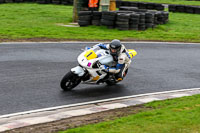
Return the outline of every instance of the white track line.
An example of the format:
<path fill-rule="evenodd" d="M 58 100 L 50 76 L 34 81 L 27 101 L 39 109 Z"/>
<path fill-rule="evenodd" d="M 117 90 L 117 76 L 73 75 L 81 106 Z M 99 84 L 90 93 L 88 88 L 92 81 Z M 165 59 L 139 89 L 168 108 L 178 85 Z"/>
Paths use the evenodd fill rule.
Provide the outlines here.
<path fill-rule="evenodd" d="M 125 99 L 139 97 L 153 95 L 164 94 L 171 93 L 180 92 L 189 91 L 200 90 L 200 88 L 192 88 L 190 89 L 185 89 L 177 90 L 169 91 L 159 92 L 151 93 L 143 94 L 128 96 L 113 98 L 101 100 L 99 100 L 88 102 L 73 104 L 61 106 L 47 108 L 35 110 L 28 111 L 16 113 L 4 115 L 0 116 L 0 118 L 6 118 L 15 116 L 28 114 L 40 112 L 49 111 L 59 109 L 73 107 L 77 106 L 81 106 L 91 104 L 95 104 L 103 102 L 107 102 L 116 100 L 120 100 Z"/>

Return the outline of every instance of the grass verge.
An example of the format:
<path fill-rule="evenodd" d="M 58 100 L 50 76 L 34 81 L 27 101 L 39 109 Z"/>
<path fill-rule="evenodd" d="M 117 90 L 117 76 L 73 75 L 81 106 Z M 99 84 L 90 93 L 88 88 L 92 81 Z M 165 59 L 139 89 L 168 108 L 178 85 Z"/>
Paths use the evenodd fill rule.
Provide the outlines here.
<path fill-rule="evenodd" d="M 154 29 L 149 29 L 145 31 L 132 31 L 134 30 L 126 31 L 120 31 L 116 29 L 107 29 L 107 27 L 101 26 L 77 27 L 65 27 L 57 25 L 58 23 L 67 24 L 72 21 L 72 14 L 73 8 L 72 6 L 54 5 L 50 5 L 30 4 L 25 3 L 21 4 L 0 4 L 0 19 L 1 17 L 0 26 L 0 40 L 17 40 L 30 39 L 31 41 L 45 39 L 46 42 L 48 39 L 75 40 L 111 40 L 115 38 L 122 40 L 134 40 L 169 41 L 192 42 L 200 42 L 200 24 L 199 26 L 200 15 L 196 14 L 170 13 L 169 22 L 168 24 L 158 26 Z"/>
<path fill-rule="evenodd" d="M 195 133 L 200 132 L 200 99 L 200 95 L 196 95 L 192 96 L 186 97 L 176 99 L 161 101 L 152 102 L 144 105 L 147 107 L 152 108 L 153 108 L 153 110 L 145 111 L 132 115 L 125 117 L 119 118 L 115 120 L 111 121 L 104 122 L 96 124 L 92 124 L 78 128 L 70 129 L 66 131 L 60 132 L 58 133 L 114 133 L 153 133 Z"/>

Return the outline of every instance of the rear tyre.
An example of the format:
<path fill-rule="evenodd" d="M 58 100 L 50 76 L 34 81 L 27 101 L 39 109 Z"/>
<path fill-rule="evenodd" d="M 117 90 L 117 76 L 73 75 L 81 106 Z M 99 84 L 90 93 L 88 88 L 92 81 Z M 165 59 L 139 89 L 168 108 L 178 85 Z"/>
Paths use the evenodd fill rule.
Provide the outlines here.
<path fill-rule="evenodd" d="M 115 76 L 116 75 L 108 75 L 108 80 L 105 81 L 106 84 L 110 86 L 114 85 L 118 83 L 118 81 L 116 81 Z"/>
<path fill-rule="evenodd" d="M 69 91 L 73 89 L 75 87 L 81 82 L 81 78 L 79 77 L 75 74 L 70 71 L 70 72 L 67 73 L 63 78 L 60 83 L 60 87 L 65 91 Z"/>
<path fill-rule="evenodd" d="M 107 82 L 106 80 L 106 84 L 109 86 L 111 86 L 117 84 L 117 82 L 116 81 L 112 81 L 108 80 Z"/>

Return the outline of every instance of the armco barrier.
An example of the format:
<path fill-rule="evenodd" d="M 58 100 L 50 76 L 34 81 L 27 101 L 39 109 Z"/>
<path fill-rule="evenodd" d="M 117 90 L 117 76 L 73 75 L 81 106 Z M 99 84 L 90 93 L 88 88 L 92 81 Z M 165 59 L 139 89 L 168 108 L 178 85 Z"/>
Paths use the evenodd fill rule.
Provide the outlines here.
<path fill-rule="evenodd" d="M 106 26 L 109 28 L 115 28 L 121 30 L 145 30 L 149 28 L 153 28 L 160 24 L 164 24 L 168 22 L 169 14 L 168 12 L 162 11 L 145 10 L 139 9 L 134 8 L 134 12 L 133 10 L 129 10 L 111 11 L 106 11 L 100 12 L 94 11 L 96 12 L 86 11 L 80 11 L 78 15 L 79 15 L 79 19 L 78 22 L 81 27 L 91 25 L 101 25 Z"/>
<path fill-rule="evenodd" d="M 187 13 L 196 14 L 200 14 L 200 6 L 196 6 L 184 5 L 176 5 L 172 4 L 170 5 L 169 6 L 169 12 L 176 12 Z"/>

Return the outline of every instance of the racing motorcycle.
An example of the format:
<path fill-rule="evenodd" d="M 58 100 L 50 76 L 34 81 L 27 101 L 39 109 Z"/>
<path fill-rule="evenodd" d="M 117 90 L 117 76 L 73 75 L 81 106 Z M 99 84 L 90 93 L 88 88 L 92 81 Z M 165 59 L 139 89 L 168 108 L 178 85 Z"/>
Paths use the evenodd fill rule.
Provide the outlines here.
<path fill-rule="evenodd" d="M 109 50 L 100 49 L 98 46 L 94 46 L 91 48 L 86 47 L 84 51 L 79 55 L 77 59 L 79 64 L 79 65 L 71 69 L 62 79 L 60 83 L 61 88 L 65 91 L 67 91 L 71 90 L 75 87 L 82 82 L 82 83 L 89 84 L 100 84 L 105 83 L 108 85 L 113 85 L 121 81 L 116 79 L 115 74 L 110 73 L 100 66 L 105 65 L 109 67 L 110 67 L 114 66 L 116 62 L 113 60 L 113 56 L 110 54 Z M 133 49 L 128 49 L 128 55 L 129 53 L 131 59 L 136 55 L 137 55 L 137 52 Z M 126 75 L 128 71 L 128 67 L 130 66 L 131 62 L 131 60 L 130 60 L 126 66 L 122 74 L 125 75 Z"/>

